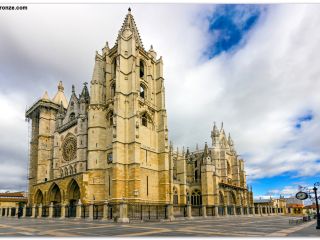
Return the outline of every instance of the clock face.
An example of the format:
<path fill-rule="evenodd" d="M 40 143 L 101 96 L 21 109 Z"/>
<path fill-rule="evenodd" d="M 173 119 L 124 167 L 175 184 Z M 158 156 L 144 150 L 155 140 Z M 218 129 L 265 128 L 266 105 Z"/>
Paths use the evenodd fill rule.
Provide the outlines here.
<path fill-rule="evenodd" d="M 296 198 L 300 200 L 304 200 L 308 198 L 308 194 L 304 192 L 299 192 L 296 194 Z"/>

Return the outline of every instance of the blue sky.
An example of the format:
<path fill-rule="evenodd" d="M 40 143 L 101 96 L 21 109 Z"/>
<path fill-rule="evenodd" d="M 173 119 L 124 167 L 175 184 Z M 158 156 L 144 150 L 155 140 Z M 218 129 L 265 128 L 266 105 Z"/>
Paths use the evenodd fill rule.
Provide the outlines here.
<path fill-rule="evenodd" d="M 248 179 L 257 197 L 267 195 L 272 191 L 276 193 L 295 193 L 298 184 L 309 184 L 319 180 L 320 168 L 320 129 L 319 125 L 320 93 L 320 32 L 317 28 L 320 24 L 319 5 L 306 4 L 248 5 L 174 4 L 132 4 L 131 8 L 146 51 L 152 45 L 158 57 L 163 56 L 169 134 L 169 138 L 175 146 L 194 149 L 197 143 L 202 148 L 205 142 L 211 143 L 210 134 L 214 120 L 219 124 L 223 121 L 226 134 L 231 133 L 238 154 L 244 158 Z M 0 120 L 0 132 L 7 138 L 0 138 L 0 190 L 13 189 L 25 189 L 28 155 L 28 130 L 24 115 L 24 110 L 47 91 L 50 97 L 54 97 L 58 81 L 63 80 L 67 97 L 70 96 L 72 83 L 79 90 L 84 82 L 90 82 L 96 49 L 100 52 L 106 41 L 113 45 L 128 8 L 127 4 L 63 5 L 39 5 L 31 5 L 27 12 L 1 15 L 0 62 L 0 81 L 6 87 L 0 89 L 0 109 L 3 116 Z"/>

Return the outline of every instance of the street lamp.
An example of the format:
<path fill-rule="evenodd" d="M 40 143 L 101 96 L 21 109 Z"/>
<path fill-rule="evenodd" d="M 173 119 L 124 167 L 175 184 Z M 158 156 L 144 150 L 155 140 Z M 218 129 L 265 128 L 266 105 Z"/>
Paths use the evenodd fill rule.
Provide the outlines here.
<path fill-rule="evenodd" d="M 316 205 L 317 211 L 317 224 L 316 229 L 320 229 L 320 217 L 319 208 L 318 201 L 317 190 L 318 190 L 316 186 L 319 186 L 320 184 L 319 182 L 318 182 L 314 184 L 314 188 L 313 189 L 315 196 Z"/>
<path fill-rule="evenodd" d="M 316 229 L 320 229 L 320 215 L 319 210 L 318 197 L 317 192 L 319 185 L 320 187 L 320 182 L 316 182 L 315 184 L 314 182 L 314 188 L 311 190 L 313 190 L 315 195 L 315 199 L 317 211 L 317 224 Z M 308 198 L 312 199 L 311 193 L 309 188 L 308 193 L 306 192 L 303 192 L 302 189 L 305 189 L 305 191 L 308 189 L 306 188 L 301 187 L 299 192 L 296 194 L 296 198 L 300 200 L 304 200 Z"/>

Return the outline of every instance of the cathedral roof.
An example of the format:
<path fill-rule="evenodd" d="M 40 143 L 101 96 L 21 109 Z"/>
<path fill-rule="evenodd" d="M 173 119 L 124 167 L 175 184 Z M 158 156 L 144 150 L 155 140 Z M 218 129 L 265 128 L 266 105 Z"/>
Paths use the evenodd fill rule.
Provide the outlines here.
<path fill-rule="evenodd" d="M 131 10 L 129 7 L 128 12 L 128 14 L 127 14 L 120 30 L 117 38 L 117 42 L 116 42 L 117 44 L 119 40 L 124 33 L 128 30 L 132 32 L 137 44 L 143 48 L 144 48 L 143 45 L 139 32 L 136 25 L 132 13 L 131 15 Z"/>
<path fill-rule="evenodd" d="M 68 102 L 64 94 L 64 88 L 61 80 L 58 85 L 58 91 L 52 100 L 55 103 L 59 105 L 61 104 L 61 101 L 63 106 L 65 108 L 69 107 L 68 106 Z"/>

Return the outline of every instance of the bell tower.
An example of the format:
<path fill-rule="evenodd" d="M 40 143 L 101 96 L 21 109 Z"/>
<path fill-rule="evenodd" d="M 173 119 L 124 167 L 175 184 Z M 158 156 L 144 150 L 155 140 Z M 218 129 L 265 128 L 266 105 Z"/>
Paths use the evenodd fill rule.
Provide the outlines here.
<path fill-rule="evenodd" d="M 88 168 L 93 170 L 102 169 L 100 177 L 104 178 L 105 186 L 105 200 L 114 201 L 125 198 L 131 201 L 141 201 L 165 203 L 170 201 L 170 180 L 169 173 L 167 117 L 165 106 L 165 93 L 163 73 L 163 62 L 161 57 L 157 59 L 157 55 L 152 46 L 148 51 L 145 50 L 132 14 L 130 7 L 119 33 L 115 45 L 111 48 L 106 44 L 102 51 L 102 55 L 96 52 L 96 61 L 91 86 L 91 102 L 89 107 L 88 152 Z"/>

